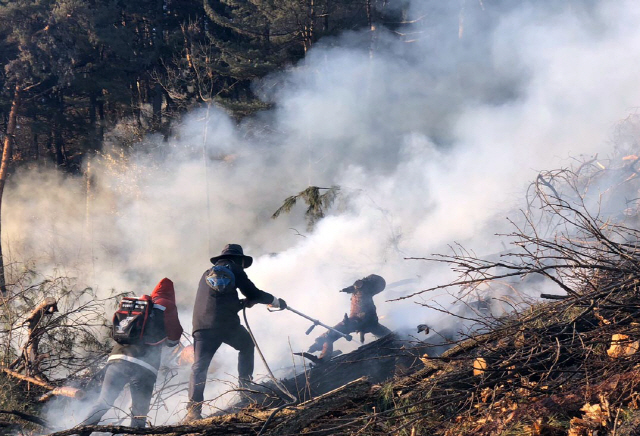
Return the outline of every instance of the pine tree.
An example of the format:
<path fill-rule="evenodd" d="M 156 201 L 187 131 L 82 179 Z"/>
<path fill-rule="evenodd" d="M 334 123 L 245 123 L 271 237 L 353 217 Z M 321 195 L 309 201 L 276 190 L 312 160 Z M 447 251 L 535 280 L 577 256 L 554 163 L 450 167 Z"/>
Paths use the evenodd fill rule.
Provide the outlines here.
<path fill-rule="evenodd" d="M 339 186 L 333 186 L 330 188 L 322 188 L 315 186 L 310 186 L 296 195 L 286 198 L 281 207 L 276 210 L 272 216 L 272 219 L 275 219 L 283 213 L 290 213 L 299 200 L 303 200 L 307 207 L 305 214 L 308 230 L 312 230 L 315 224 L 320 220 L 325 217 L 326 212 L 333 204 L 340 190 Z M 326 191 L 323 193 L 320 191 Z"/>
<path fill-rule="evenodd" d="M 280 69 L 301 59 L 316 41 L 321 37 L 345 29 L 337 26 L 348 24 L 349 28 L 355 28 L 366 25 L 366 16 L 359 2 L 347 0 L 204 0 L 204 9 L 211 24 L 207 32 L 209 42 L 214 50 L 213 62 L 211 67 L 215 74 L 228 78 L 234 83 L 235 94 L 223 94 L 222 97 L 230 97 L 235 104 L 234 109 L 241 112 L 243 104 L 247 112 L 266 106 L 258 102 L 251 90 L 251 83 L 273 71 Z"/>

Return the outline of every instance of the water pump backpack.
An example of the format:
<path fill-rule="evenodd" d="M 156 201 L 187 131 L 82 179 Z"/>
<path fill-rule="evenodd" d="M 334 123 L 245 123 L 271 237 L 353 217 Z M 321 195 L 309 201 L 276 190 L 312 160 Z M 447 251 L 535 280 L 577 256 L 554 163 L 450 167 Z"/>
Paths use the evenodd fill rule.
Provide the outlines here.
<path fill-rule="evenodd" d="M 230 267 L 226 262 L 222 262 L 213 266 L 207 273 L 206 278 L 207 283 L 211 289 L 212 296 L 217 296 L 225 294 L 236 293 L 236 287 L 235 276 Z"/>
<path fill-rule="evenodd" d="M 118 308 L 113 317 L 112 337 L 117 342 L 124 345 L 139 344 L 143 342 L 143 338 L 145 331 L 149 323 L 149 318 L 154 305 L 152 299 L 148 294 L 141 297 L 126 297 L 121 300 Z"/>

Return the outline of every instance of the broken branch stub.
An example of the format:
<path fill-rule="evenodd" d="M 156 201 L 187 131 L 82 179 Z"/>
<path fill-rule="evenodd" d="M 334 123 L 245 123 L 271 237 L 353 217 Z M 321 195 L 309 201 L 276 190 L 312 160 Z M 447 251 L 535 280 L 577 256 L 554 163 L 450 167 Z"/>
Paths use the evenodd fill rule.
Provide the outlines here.
<path fill-rule="evenodd" d="M 0 370 L 8 375 L 25 382 L 34 384 L 50 391 L 41 397 L 39 401 L 45 401 L 56 395 L 79 399 L 83 398 L 85 394 L 82 390 L 72 387 L 67 386 L 59 387 L 54 386 L 42 380 L 29 376 L 18 373 L 7 368 L 0 368 Z"/>

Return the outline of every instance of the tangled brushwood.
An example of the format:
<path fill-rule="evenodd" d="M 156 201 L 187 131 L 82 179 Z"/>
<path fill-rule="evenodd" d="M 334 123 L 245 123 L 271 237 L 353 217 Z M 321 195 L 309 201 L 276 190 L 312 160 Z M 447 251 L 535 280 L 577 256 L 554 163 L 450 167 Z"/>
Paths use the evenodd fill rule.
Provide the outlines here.
<path fill-rule="evenodd" d="M 50 401 L 78 401 L 96 383 L 101 363 L 109 352 L 109 341 L 104 333 L 107 322 L 105 308 L 112 306 L 115 297 L 104 300 L 97 299 L 92 289 L 78 288 L 74 279 L 61 275 L 46 277 L 40 276 L 30 264 L 11 264 L 8 269 L 9 273 L 8 294 L 0 298 L 0 415 L 0 433 L 11 433 L 21 428 L 24 421 L 42 426 L 47 424 L 38 416 Z"/>
<path fill-rule="evenodd" d="M 484 317 L 478 320 L 484 334 L 468 337 L 439 357 L 423 356 L 427 368 L 415 375 L 417 387 L 408 389 L 398 384 L 389 395 L 395 407 L 394 414 L 405 413 L 394 421 L 395 429 L 408 428 L 423 434 L 463 435 L 500 434 L 561 435 L 634 434 L 640 395 L 639 339 L 640 335 L 640 238 L 636 197 L 638 193 L 637 158 L 631 155 L 619 167 L 611 169 L 594 159 L 579 166 L 576 171 L 562 170 L 540 174 L 531 188 L 529 206 L 515 232 L 509 235 L 513 249 L 493 259 L 480 259 L 458 247 L 453 255 L 439 256 L 431 260 L 448 263 L 460 276 L 451 283 L 427 289 L 423 293 L 445 288 L 454 288 L 463 294 L 491 293 L 491 289 L 508 286 L 516 291 L 540 282 L 533 277 L 542 277 L 555 286 L 555 294 L 546 297 L 559 301 L 531 305 L 500 318 Z M 620 209 L 626 213 L 614 215 Z"/>

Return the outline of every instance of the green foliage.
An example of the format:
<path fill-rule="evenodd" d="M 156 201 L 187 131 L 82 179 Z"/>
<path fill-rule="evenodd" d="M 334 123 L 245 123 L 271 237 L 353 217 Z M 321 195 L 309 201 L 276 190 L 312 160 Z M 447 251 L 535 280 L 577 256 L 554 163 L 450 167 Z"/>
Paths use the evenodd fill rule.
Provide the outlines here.
<path fill-rule="evenodd" d="M 273 213 L 272 220 L 284 213 L 290 213 L 293 208 L 297 203 L 298 200 L 303 200 L 307 207 L 305 214 L 307 221 L 309 230 L 311 230 L 318 221 L 324 217 L 327 210 L 331 207 L 337 196 L 340 188 L 337 185 L 330 188 L 322 188 L 315 186 L 310 186 L 296 195 L 286 198 L 282 206 Z M 322 190 L 327 191 L 321 194 Z"/>
<path fill-rule="evenodd" d="M 0 373 L 0 410 L 14 410 L 38 416 L 42 407 L 42 403 L 38 403 L 36 399 L 46 392 L 43 388 L 33 385 L 29 389 L 25 389 L 24 385 L 15 382 L 13 378 Z M 2 417 L 2 421 L 18 422 L 20 424 L 18 428 L 24 429 L 33 427 L 29 425 L 25 428 L 24 421 L 6 415 Z M 19 432 L 15 429 L 15 434 L 24 434 L 24 431 Z M 4 434 L 10 434 L 14 432 L 8 432 Z M 10 429 L 2 428 L 5 431 Z"/>

